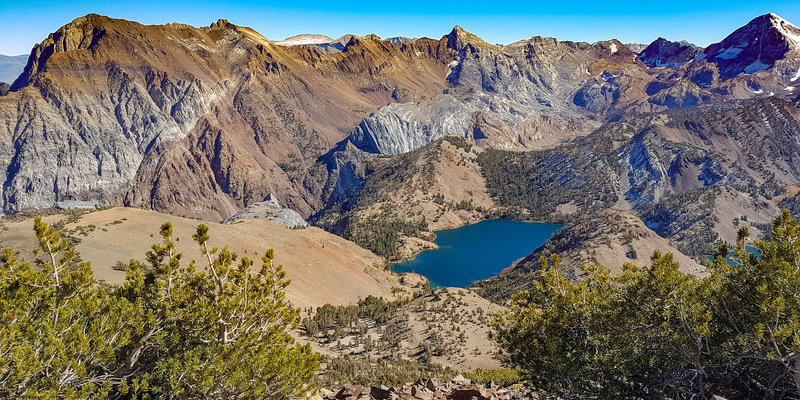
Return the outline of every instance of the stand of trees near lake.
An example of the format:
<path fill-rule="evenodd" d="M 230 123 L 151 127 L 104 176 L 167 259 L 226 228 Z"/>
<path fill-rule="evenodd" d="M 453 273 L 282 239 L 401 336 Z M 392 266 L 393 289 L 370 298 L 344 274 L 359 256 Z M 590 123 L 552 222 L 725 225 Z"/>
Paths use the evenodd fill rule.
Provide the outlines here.
<path fill-rule="evenodd" d="M 280 399 L 302 397 L 313 391 L 320 358 L 306 345 L 297 344 L 288 333 L 298 327 L 300 313 L 284 297 L 289 282 L 280 266 L 274 264 L 271 249 L 262 258 L 260 272 L 253 272 L 254 261 L 208 246 L 208 227 L 200 223 L 193 238 L 204 254 L 202 263 L 185 263 L 173 242 L 171 224 L 161 225 L 161 239 L 146 255 L 146 262 L 129 261 L 125 283 L 114 286 L 96 282 L 89 264 L 81 261 L 69 240 L 37 217 L 33 227 L 40 245 L 37 258 L 27 262 L 18 261 L 10 248 L 0 253 L 0 398 L 259 398 Z M 504 312 L 494 315 L 492 339 L 502 348 L 499 355 L 509 369 L 477 372 L 474 376 L 511 383 L 523 380 L 546 396 L 567 398 L 710 398 L 716 395 L 731 398 L 800 398 L 800 224 L 786 211 L 774 220 L 769 240 L 750 241 L 747 228 L 742 228 L 733 249 L 721 246 L 702 277 L 683 274 L 670 254 L 653 253 L 650 267 L 626 266 L 621 274 L 613 275 L 600 266 L 585 266 L 586 279 L 574 280 L 563 276 L 557 257 L 542 260 L 532 289 L 515 294 Z M 334 330 L 339 323 L 357 327 L 361 319 L 388 321 L 398 304 L 371 297 L 351 307 L 322 307 L 302 324 L 307 331 Z M 337 381 L 356 374 L 366 382 L 388 375 L 374 369 L 397 369 L 401 360 L 381 360 L 355 365 L 350 359 L 329 360 L 329 372 Z M 402 373 L 432 373 L 436 366 L 417 367 L 403 366 Z M 745 249 L 752 243 L 758 255 Z"/>

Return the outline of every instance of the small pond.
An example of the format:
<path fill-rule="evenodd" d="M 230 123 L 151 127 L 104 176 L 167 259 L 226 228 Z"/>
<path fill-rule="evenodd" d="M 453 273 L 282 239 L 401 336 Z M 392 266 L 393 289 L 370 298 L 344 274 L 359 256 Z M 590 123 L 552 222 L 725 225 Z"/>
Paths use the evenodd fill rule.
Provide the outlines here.
<path fill-rule="evenodd" d="M 488 220 L 454 229 L 438 231 L 436 242 L 440 248 L 420 253 L 414 260 L 393 265 L 392 270 L 396 272 L 416 272 L 428 278 L 434 287 L 466 287 L 478 280 L 489 278 L 498 274 L 517 260 L 528 255 L 547 241 L 563 225 L 514 221 L 506 219 Z"/>

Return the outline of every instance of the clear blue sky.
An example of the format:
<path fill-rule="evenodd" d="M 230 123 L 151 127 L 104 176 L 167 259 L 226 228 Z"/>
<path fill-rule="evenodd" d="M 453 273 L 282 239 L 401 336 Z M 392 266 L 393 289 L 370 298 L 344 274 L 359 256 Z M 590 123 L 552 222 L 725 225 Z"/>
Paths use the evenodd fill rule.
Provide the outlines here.
<path fill-rule="evenodd" d="M 208 0 L 159 2 L 147 0 L 129 1 L 44 0 L 32 1 L 0 0 L 0 54 L 12 55 L 28 53 L 33 45 L 72 19 L 91 12 L 151 24 L 180 22 L 202 27 L 220 18 L 226 18 L 235 24 L 252 27 L 270 39 L 279 40 L 298 33 L 319 33 L 334 37 L 349 33 L 361 35 L 375 33 L 382 37 L 399 36 L 439 38 L 457 24 L 493 43 L 508 43 L 535 35 L 552 36 L 564 40 L 594 41 L 616 38 L 624 42 L 649 43 L 660 35 L 672 40 L 685 39 L 704 46 L 717 41 L 758 15 L 774 12 L 800 26 L 800 0 L 751 1 L 729 0 L 624 0 L 616 2 L 572 0 L 556 0 L 519 2 L 507 0 L 481 1 L 438 1 L 404 0 L 384 2 L 318 1 L 313 0 L 289 2 Z"/>

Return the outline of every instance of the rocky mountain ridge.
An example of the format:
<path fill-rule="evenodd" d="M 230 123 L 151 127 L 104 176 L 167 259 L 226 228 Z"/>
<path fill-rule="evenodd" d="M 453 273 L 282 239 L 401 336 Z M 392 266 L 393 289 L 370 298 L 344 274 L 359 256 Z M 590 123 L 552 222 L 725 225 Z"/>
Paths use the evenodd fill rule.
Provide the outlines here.
<path fill-rule="evenodd" d="M 659 205 L 686 193 L 722 185 L 778 190 L 797 181 L 792 141 L 797 119 L 791 102 L 797 98 L 796 27 L 772 14 L 759 17 L 690 60 L 696 49 L 686 44 L 656 41 L 638 55 L 616 39 L 586 44 L 536 36 L 506 45 L 493 45 L 457 26 L 441 39 L 382 39 L 374 35 L 343 38 L 335 52 L 317 47 L 330 42 L 278 45 L 250 29 L 222 20 L 201 28 L 178 24 L 148 26 L 91 14 L 65 25 L 34 48 L 23 72 L 0 98 L 0 173 L 3 213 L 49 208 L 61 204 L 124 205 L 220 221 L 274 193 L 303 218 L 331 215 L 371 185 L 371 173 L 399 168 L 406 161 L 369 164 L 379 156 L 410 154 L 449 135 L 460 136 L 479 149 L 531 152 L 537 183 L 561 191 L 571 185 L 594 199 L 535 211 L 536 203 L 522 201 L 538 214 L 577 207 L 582 213 L 611 207 L 635 211 L 651 230 L 672 239 L 678 225 Z M 464 202 L 485 191 L 486 169 L 473 168 L 478 150 L 444 164 L 453 171 L 466 165 L 469 187 L 446 198 L 460 214 Z M 772 157 L 767 163 L 746 146 L 752 136 Z M 588 172 L 600 161 L 615 180 L 612 184 Z M 431 216 L 447 208 L 426 194 Z M 767 67 L 745 71 L 755 57 Z M 463 222 L 482 214 L 474 210 L 457 218 Z M 481 197 L 482 209 L 499 201 Z M 377 187 L 382 196 L 392 196 L 392 191 Z"/>
<path fill-rule="evenodd" d="M 670 67 L 675 68 L 693 61 L 703 50 L 688 44 L 677 42 L 672 42 L 660 37 L 653 42 L 636 55 L 644 64 L 650 67 Z"/>
<path fill-rule="evenodd" d="M 401 47 L 371 38 L 352 39 L 348 44 L 351 51 L 328 56 L 304 48 L 290 49 L 275 45 L 251 30 L 220 21 L 202 29 L 182 25 L 146 26 L 89 14 L 68 24 L 36 47 L 25 71 L 0 101 L 5 120 L 0 125 L 1 151 L 7 163 L 2 169 L 4 213 L 51 207 L 55 202 L 68 199 L 130 205 L 221 220 L 254 200 L 273 192 L 305 216 L 320 205 L 315 182 L 303 182 L 316 158 L 342 138 L 363 114 L 393 99 L 392 92 L 405 91 L 423 96 L 436 88 L 445 67 L 432 56 L 437 42 Z M 399 62 L 427 72 L 410 76 L 403 68 L 391 67 Z M 40 174 L 37 165 L 47 165 L 47 158 L 64 160 Z"/>

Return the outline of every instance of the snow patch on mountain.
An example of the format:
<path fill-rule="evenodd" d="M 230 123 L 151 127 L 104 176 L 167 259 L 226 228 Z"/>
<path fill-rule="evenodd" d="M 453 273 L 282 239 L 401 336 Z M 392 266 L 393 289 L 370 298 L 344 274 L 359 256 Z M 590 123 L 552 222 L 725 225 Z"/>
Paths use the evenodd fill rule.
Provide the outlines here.
<path fill-rule="evenodd" d="M 316 44 L 320 44 L 329 43 L 335 40 L 325 35 L 315 34 L 302 34 L 289 37 L 281 41 L 273 42 L 276 44 L 283 46 L 295 46 Z"/>
<path fill-rule="evenodd" d="M 732 47 L 734 48 L 729 48 L 722 51 L 716 55 L 716 58 L 723 59 L 732 59 L 737 57 L 744 49 L 742 48 L 736 47 Z"/>
<path fill-rule="evenodd" d="M 764 90 L 759 87 L 753 87 L 751 83 L 747 82 L 747 87 L 752 93 L 757 94 L 762 94 Z"/>
<path fill-rule="evenodd" d="M 765 70 L 771 66 L 763 63 L 759 60 L 758 60 L 754 62 L 745 67 L 744 72 L 748 74 L 751 74 L 756 72 Z"/>
<path fill-rule="evenodd" d="M 774 26 L 787 40 L 791 49 L 800 49 L 800 28 L 799 28 L 788 21 L 773 13 L 770 14 Z"/>

